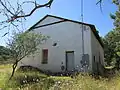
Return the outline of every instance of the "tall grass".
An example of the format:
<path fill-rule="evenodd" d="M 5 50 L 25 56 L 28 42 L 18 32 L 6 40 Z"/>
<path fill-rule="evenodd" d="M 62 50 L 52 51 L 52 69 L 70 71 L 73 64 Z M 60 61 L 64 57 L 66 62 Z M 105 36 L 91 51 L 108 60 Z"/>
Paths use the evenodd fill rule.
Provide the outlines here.
<path fill-rule="evenodd" d="M 8 82 L 9 76 L 10 76 L 10 72 L 0 72 L 0 88 L 2 88 L 4 90 L 35 90 L 120 90 L 120 76 L 118 72 L 112 79 L 111 77 L 111 79 L 99 77 L 99 79 L 96 79 L 92 76 L 88 74 L 79 74 L 78 76 L 71 78 L 72 77 L 58 76 L 48 76 L 39 72 L 39 71 L 32 70 L 28 71 L 30 70 L 26 71 L 17 71 L 11 81 Z M 8 70 L 8 66 L 0 66 L 1 67 L 7 70 Z"/>
<path fill-rule="evenodd" d="M 0 73 L 0 88 L 5 87 L 8 80 L 8 77 L 9 75 L 5 73 Z"/>
<path fill-rule="evenodd" d="M 5 64 L 7 65 L 0 65 L 0 88 L 5 87 L 7 83 L 9 78 L 8 77 L 10 76 L 11 70 L 11 65 L 9 64 Z"/>

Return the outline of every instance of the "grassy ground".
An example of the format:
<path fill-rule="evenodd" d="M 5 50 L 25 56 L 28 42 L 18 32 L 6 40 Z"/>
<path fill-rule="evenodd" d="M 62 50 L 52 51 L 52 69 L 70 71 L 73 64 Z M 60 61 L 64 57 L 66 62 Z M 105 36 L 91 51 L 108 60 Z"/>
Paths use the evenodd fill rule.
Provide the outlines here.
<path fill-rule="evenodd" d="M 10 75 L 12 68 L 11 70 L 11 65 L 7 64 L 8 65 L 0 65 L 0 88 L 4 87 L 7 81 L 8 81 L 8 76 Z"/>
<path fill-rule="evenodd" d="M 0 88 L 4 90 L 49 90 L 47 89 L 52 90 L 120 90 L 120 77 L 118 73 L 115 77 L 114 77 L 111 79 L 104 78 L 96 79 L 89 75 L 82 74 L 82 75 L 80 74 L 77 76 L 73 78 L 69 77 L 57 76 L 49 76 L 42 74 L 35 70 L 29 70 L 25 72 L 24 72 L 20 70 L 16 72 L 14 78 L 13 76 L 12 80 L 8 82 L 9 77 L 11 72 L 11 65 L 0 65 Z"/>

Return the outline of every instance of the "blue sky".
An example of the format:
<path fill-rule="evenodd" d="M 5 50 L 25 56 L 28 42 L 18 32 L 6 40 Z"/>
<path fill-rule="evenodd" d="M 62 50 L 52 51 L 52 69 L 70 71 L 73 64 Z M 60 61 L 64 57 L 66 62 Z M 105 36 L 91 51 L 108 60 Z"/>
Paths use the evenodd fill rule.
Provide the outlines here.
<path fill-rule="evenodd" d="M 114 13 L 116 11 L 116 7 L 111 1 L 113 0 L 103 0 L 104 2 L 102 3 L 102 7 L 103 11 L 101 13 L 99 5 L 96 5 L 97 0 L 84 0 L 84 22 L 92 24 L 94 24 L 99 32 L 100 36 L 104 36 L 105 35 L 111 30 L 114 28 L 113 24 L 113 20 L 109 17 L 110 13 Z M 49 9 L 47 8 L 43 8 L 36 11 L 31 17 L 27 18 L 27 21 L 25 21 L 25 25 L 26 29 L 30 27 L 38 21 L 47 14 L 49 14 L 62 17 L 74 20 L 81 21 L 81 0 L 54 0 L 54 1 L 51 8 Z M 0 45 L 5 45 L 6 41 L 7 41 L 7 37 L 2 38 L 2 36 L 1 38 L 2 34 L 6 31 L 2 31 L 1 33 L 0 31 L 0 36 L 1 40 L 0 41 Z M 29 11 L 29 10 L 31 6 L 30 5 L 24 8 L 26 9 L 24 10 L 28 11 Z M 38 2 L 43 3 L 47 1 L 48 0 L 37 0 Z"/>

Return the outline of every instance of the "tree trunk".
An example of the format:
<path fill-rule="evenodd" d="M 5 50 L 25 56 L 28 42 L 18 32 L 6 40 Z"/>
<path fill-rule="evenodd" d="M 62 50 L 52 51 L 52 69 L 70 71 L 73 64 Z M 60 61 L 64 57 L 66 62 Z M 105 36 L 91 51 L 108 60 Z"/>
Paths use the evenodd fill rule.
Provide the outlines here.
<path fill-rule="evenodd" d="M 9 80 L 11 80 L 14 75 L 18 62 L 17 61 L 13 64 L 12 68 L 12 70 L 13 68 L 12 73 L 10 77 Z"/>

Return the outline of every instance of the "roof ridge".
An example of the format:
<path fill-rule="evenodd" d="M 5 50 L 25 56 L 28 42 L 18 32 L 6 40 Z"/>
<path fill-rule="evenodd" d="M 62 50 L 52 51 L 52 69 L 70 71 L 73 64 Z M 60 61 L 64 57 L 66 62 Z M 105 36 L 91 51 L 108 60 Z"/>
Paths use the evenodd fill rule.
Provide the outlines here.
<path fill-rule="evenodd" d="M 93 25 L 93 24 L 82 22 L 81 22 L 77 20 L 73 20 L 68 18 L 60 17 L 62 16 L 57 16 L 49 14 L 45 15 L 48 16 L 56 18 L 68 20 L 77 22 L 83 24 L 81 23 L 88 25 Z"/>

